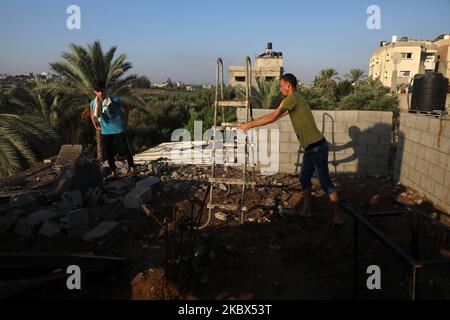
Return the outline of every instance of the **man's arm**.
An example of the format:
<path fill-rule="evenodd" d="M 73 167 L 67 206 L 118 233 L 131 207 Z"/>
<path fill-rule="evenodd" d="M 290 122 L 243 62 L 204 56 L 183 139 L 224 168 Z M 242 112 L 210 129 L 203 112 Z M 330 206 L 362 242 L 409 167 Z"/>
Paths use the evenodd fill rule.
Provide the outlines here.
<path fill-rule="evenodd" d="M 265 126 L 278 120 L 285 116 L 289 113 L 289 111 L 285 111 L 280 107 L 273 112 L 267 115 L 239 126 L 239 129 L 244 132 L 245 132 L 255 127 Z"/>

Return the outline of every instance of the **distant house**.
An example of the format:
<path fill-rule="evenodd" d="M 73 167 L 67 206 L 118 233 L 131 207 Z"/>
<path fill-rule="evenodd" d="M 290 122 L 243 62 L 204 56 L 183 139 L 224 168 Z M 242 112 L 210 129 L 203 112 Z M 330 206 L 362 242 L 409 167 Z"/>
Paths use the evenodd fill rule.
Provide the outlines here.
<path fill-rule="evenodd" d="M 385 86 L 390 87 L 392 91 L 396 91 L 399 86 L 408 86 L 415 74 L 423 74 L 427 72 L 434 71 L 442 73 L 445 77 L 450 78 L 450 68 L 448 68 L 448 61 L 450 61 L 450 52 L 449 48 L 450 42 L 450 35 L 442 35 L 434 40 L 428 40 L 410 39 L 405 37 L 399 38 L 393 35 L 391 43 L 382 41 L 379 48 L 375 51 L 371 57 L 369 69 L 369 76 L 380 80 Z"/>
<path fill-rule="evenodd" d="M 272 50 L 272 43 L 268 43 L 267 47 L 264 53 L 256 56 L 254 65 L 252 67 L 252 71 L 253 85 L 256 86 L 258 79 L 269 81 L 271 80 L 280 79 L 284 72 L 284 61 L 282 52 L 276 52 Z M 228 84 L 231 86 L 245 86 L 246 80 L 246 66 L 229 66 L 229 79 Z"/>

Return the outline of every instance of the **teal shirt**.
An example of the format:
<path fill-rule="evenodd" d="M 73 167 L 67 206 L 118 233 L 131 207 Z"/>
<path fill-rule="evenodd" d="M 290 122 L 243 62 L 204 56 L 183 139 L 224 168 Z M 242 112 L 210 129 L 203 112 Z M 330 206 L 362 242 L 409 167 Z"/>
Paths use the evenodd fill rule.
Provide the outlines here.
<path fill-rule="evenodd" d="M 124 132 L 124 120 L 125 116 L 121 105 L 120 98 L 115 96 L 110 96 L 111 102 L 112 102 L 108 107 L 105 113 L 101 112 L 103 111 L 102 109 L 99 117 L 99 121 L 101 126 L 101 134 L 106 135 L 120 134 Z M 94 112 L 94 108 L 95 100 L 91 100 L 90 109 L 91 113 Z"/>

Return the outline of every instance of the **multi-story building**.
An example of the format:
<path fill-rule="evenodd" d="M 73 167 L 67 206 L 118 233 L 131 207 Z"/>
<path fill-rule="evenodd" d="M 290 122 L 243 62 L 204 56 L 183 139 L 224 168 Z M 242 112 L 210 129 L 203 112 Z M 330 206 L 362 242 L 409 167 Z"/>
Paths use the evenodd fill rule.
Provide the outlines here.
<path fill-rule="evenodd" d="M 283 75 L 284 71 L 284 63 L 283 56 L 282 52 L 274 52 L 272 49 L 272 43 L 268 43 L 267 47 L 264 53 L 259 55 L 255 57 L 255 61 L 252 67 L 252 72 L 253 84 L 255 87 L 257 83 L 257 79 L 271 80 L 278 79 Z M 246 66 L 229 66 L 229 79 L 228 84 L 231 86 L 245 86 L 246 80 Z"/>
<path fill-rule="evenodd" d="M 373 54 L 370 61 L 369 76 L 379 79 L 386 86 L 391 88 L 394 93 L 400 87 L 409 85 L 413 77 L 417 74 L 424 74 L 425 72 L 434 71 L 442 72 L 446 77 L 450 77 L 450 70 L 447 68 L 449 59 L 449 52 L 448 48 L 450 41 L 450 35 L 442 35 L 435 40 L 427 40 L 409 39 L 405 37 L 398 39 L 397 35 L 392 37 L 392 42 L 388 43 L 384 41 L 381 42 L 379 47 Z"/>

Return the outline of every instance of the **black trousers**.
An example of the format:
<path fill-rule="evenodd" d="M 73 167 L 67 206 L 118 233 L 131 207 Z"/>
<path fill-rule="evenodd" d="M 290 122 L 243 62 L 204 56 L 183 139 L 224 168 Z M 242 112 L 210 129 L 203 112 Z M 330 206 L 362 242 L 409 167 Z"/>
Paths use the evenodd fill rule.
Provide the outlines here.
<path fill-rule="evenodd" d="M 102 135 L 103 144 L 105 152 L 108 162 L 109 166 L 112 171 L 116 171 L 117 169 L 115 162 L 115 156 L 117 152 L 116 149 L 116 145 L 118 145 L 120 153 L 126 157 L 128 164 L 129 168 L 135 167 L 132 154 L 128 144 L 127 137 L 125 133 L 109 135 Z"/>

